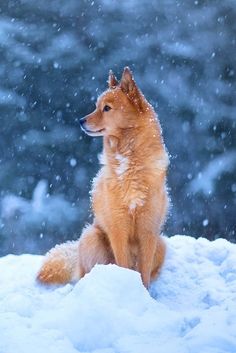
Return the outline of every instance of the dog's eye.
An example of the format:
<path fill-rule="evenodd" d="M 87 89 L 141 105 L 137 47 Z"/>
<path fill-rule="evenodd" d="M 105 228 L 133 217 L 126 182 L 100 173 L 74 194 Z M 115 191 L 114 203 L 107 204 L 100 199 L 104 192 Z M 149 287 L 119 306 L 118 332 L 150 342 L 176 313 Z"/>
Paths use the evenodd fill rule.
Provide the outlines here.
<path fill-rule="evenodd" d="M 107 105 L 105 105 L 103 109 L 103 112 L 107 112 L 112 109 L 111 108 L 111 107 Z"/>

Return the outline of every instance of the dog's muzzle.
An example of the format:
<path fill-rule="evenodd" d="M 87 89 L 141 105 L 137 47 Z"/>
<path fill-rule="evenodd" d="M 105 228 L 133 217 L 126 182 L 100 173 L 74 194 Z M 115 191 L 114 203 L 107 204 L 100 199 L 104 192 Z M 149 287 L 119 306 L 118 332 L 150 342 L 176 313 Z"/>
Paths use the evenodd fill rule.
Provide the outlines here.
<path fill-rule="evenodd" d="M 87 133 L 86 122 L 86 117 L 84 117 L 79 120 L 80 126 L 83 132 L 84 131 L 86 133 Z"/>
<path fill-rule="evenodd" d="M 84 126 L 86 122 L 86 118 L 84 117 L 85 118 L 81 118 L 79 121 L 81 128 L 85 129 L 84 128 Z"/>

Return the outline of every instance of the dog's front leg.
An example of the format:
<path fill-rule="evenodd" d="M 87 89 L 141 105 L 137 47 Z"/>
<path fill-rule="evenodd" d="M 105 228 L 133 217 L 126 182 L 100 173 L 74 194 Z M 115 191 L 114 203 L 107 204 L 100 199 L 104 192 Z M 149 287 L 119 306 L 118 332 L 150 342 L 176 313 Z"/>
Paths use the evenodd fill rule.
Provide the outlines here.
<path fill-rule="evenodd" d="M 120 204 L 121 202 L 119 201 L 117 206 L 117 198 L 113 197 L 114 193 L 113 192 L 112 197 L 110 204 L 109 210 L 111 214 L 103 219 L 104 224 L 103 228 L 104 228 L 109 239 L 110 245 L 114 256 L 115 262 L 118 266 L 126 268 L 131 268 L 132 266 L 130 247 L 129 240 L 133 225 L 131 215 L 127 214 L 126 209 L 121 209 Z"/>
<path fill-rule="evenodd" d="M 146 232 L 146 234 L 144 233 L 140 235 L 138 243 L 139 243 L 138 248 L 139 248 L 138 253 L 138 269 L 141 274 L 142 280 L 145 287 L 148 288 L 150 284 L 152 268 L 153 264 L 154 255 L 156 251 L 157 242 L 157 238 L 154 234 Z"/>
<path fill-rule="evenodd" d="M 109 232 L 109 238 L 111 247 L 114 255 L 115 261 L 118 266 L 127 268 L 131 268 L 131 262 L 129 244 L 129 230 L 127 226 L 127 228 L 121 224 L 117 224 L 113 225 Z"/>
<path fill-rule="evenodd" d="M 113 233 L 111 237 L 110 236 L 111 247 L 114 255 L 115 261 L 118 266 L 126 268 L 130 268 L 131 265 L 130 260 L 130 256 L 128 246 L 128 238 L 126 234 L 118 233 Z"/>

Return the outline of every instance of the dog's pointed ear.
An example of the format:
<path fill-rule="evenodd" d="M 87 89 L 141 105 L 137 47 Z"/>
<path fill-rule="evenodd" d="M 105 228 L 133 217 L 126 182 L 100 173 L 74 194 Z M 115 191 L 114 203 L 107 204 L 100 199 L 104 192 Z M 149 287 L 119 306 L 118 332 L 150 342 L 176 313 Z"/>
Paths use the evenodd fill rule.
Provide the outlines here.
<path fill-rule="evenodd" d="M 133 75 L 129 67 L 125 67 L 123 71 L 122 77 L 120 82 L 120 86 L 123 92 L 128 93 L 126 94 L 130 93 L 136 89 L 136 84 L 134 80 Z"/>
<path fill-rule="evenodd" d="M 108 83 L 108 87 L 111 88 L 115 88 L 119 83 L 116 77 L 112 71 L 111 69 L 109 72 Z"/>
<path fill-rule="evenodd" d="M 126 93 L 128 97 L 138 109 L 139 111 L 143 111 L 144 107 L 144 98 L 141 92 L 136 84 L 135 80 L 134 80 L 132 72 L 129 67 L 125 67 L 122 76 L 120 83 L 121 90 L 125 93 Z"/>

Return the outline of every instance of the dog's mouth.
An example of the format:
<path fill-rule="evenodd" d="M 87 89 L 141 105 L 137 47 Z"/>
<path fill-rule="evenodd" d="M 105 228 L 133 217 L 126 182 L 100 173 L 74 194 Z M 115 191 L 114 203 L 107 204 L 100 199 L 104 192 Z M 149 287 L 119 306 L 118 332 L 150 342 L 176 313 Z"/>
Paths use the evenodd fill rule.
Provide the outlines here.
<path fill-rule="evenodd" d="M 88 129 L 81 125 L 82 130 L 88 135 L 91 136 L 103 136 L 103 132 L 105 131 L 105 128 L 99 130 L 93 131 Z"/>

